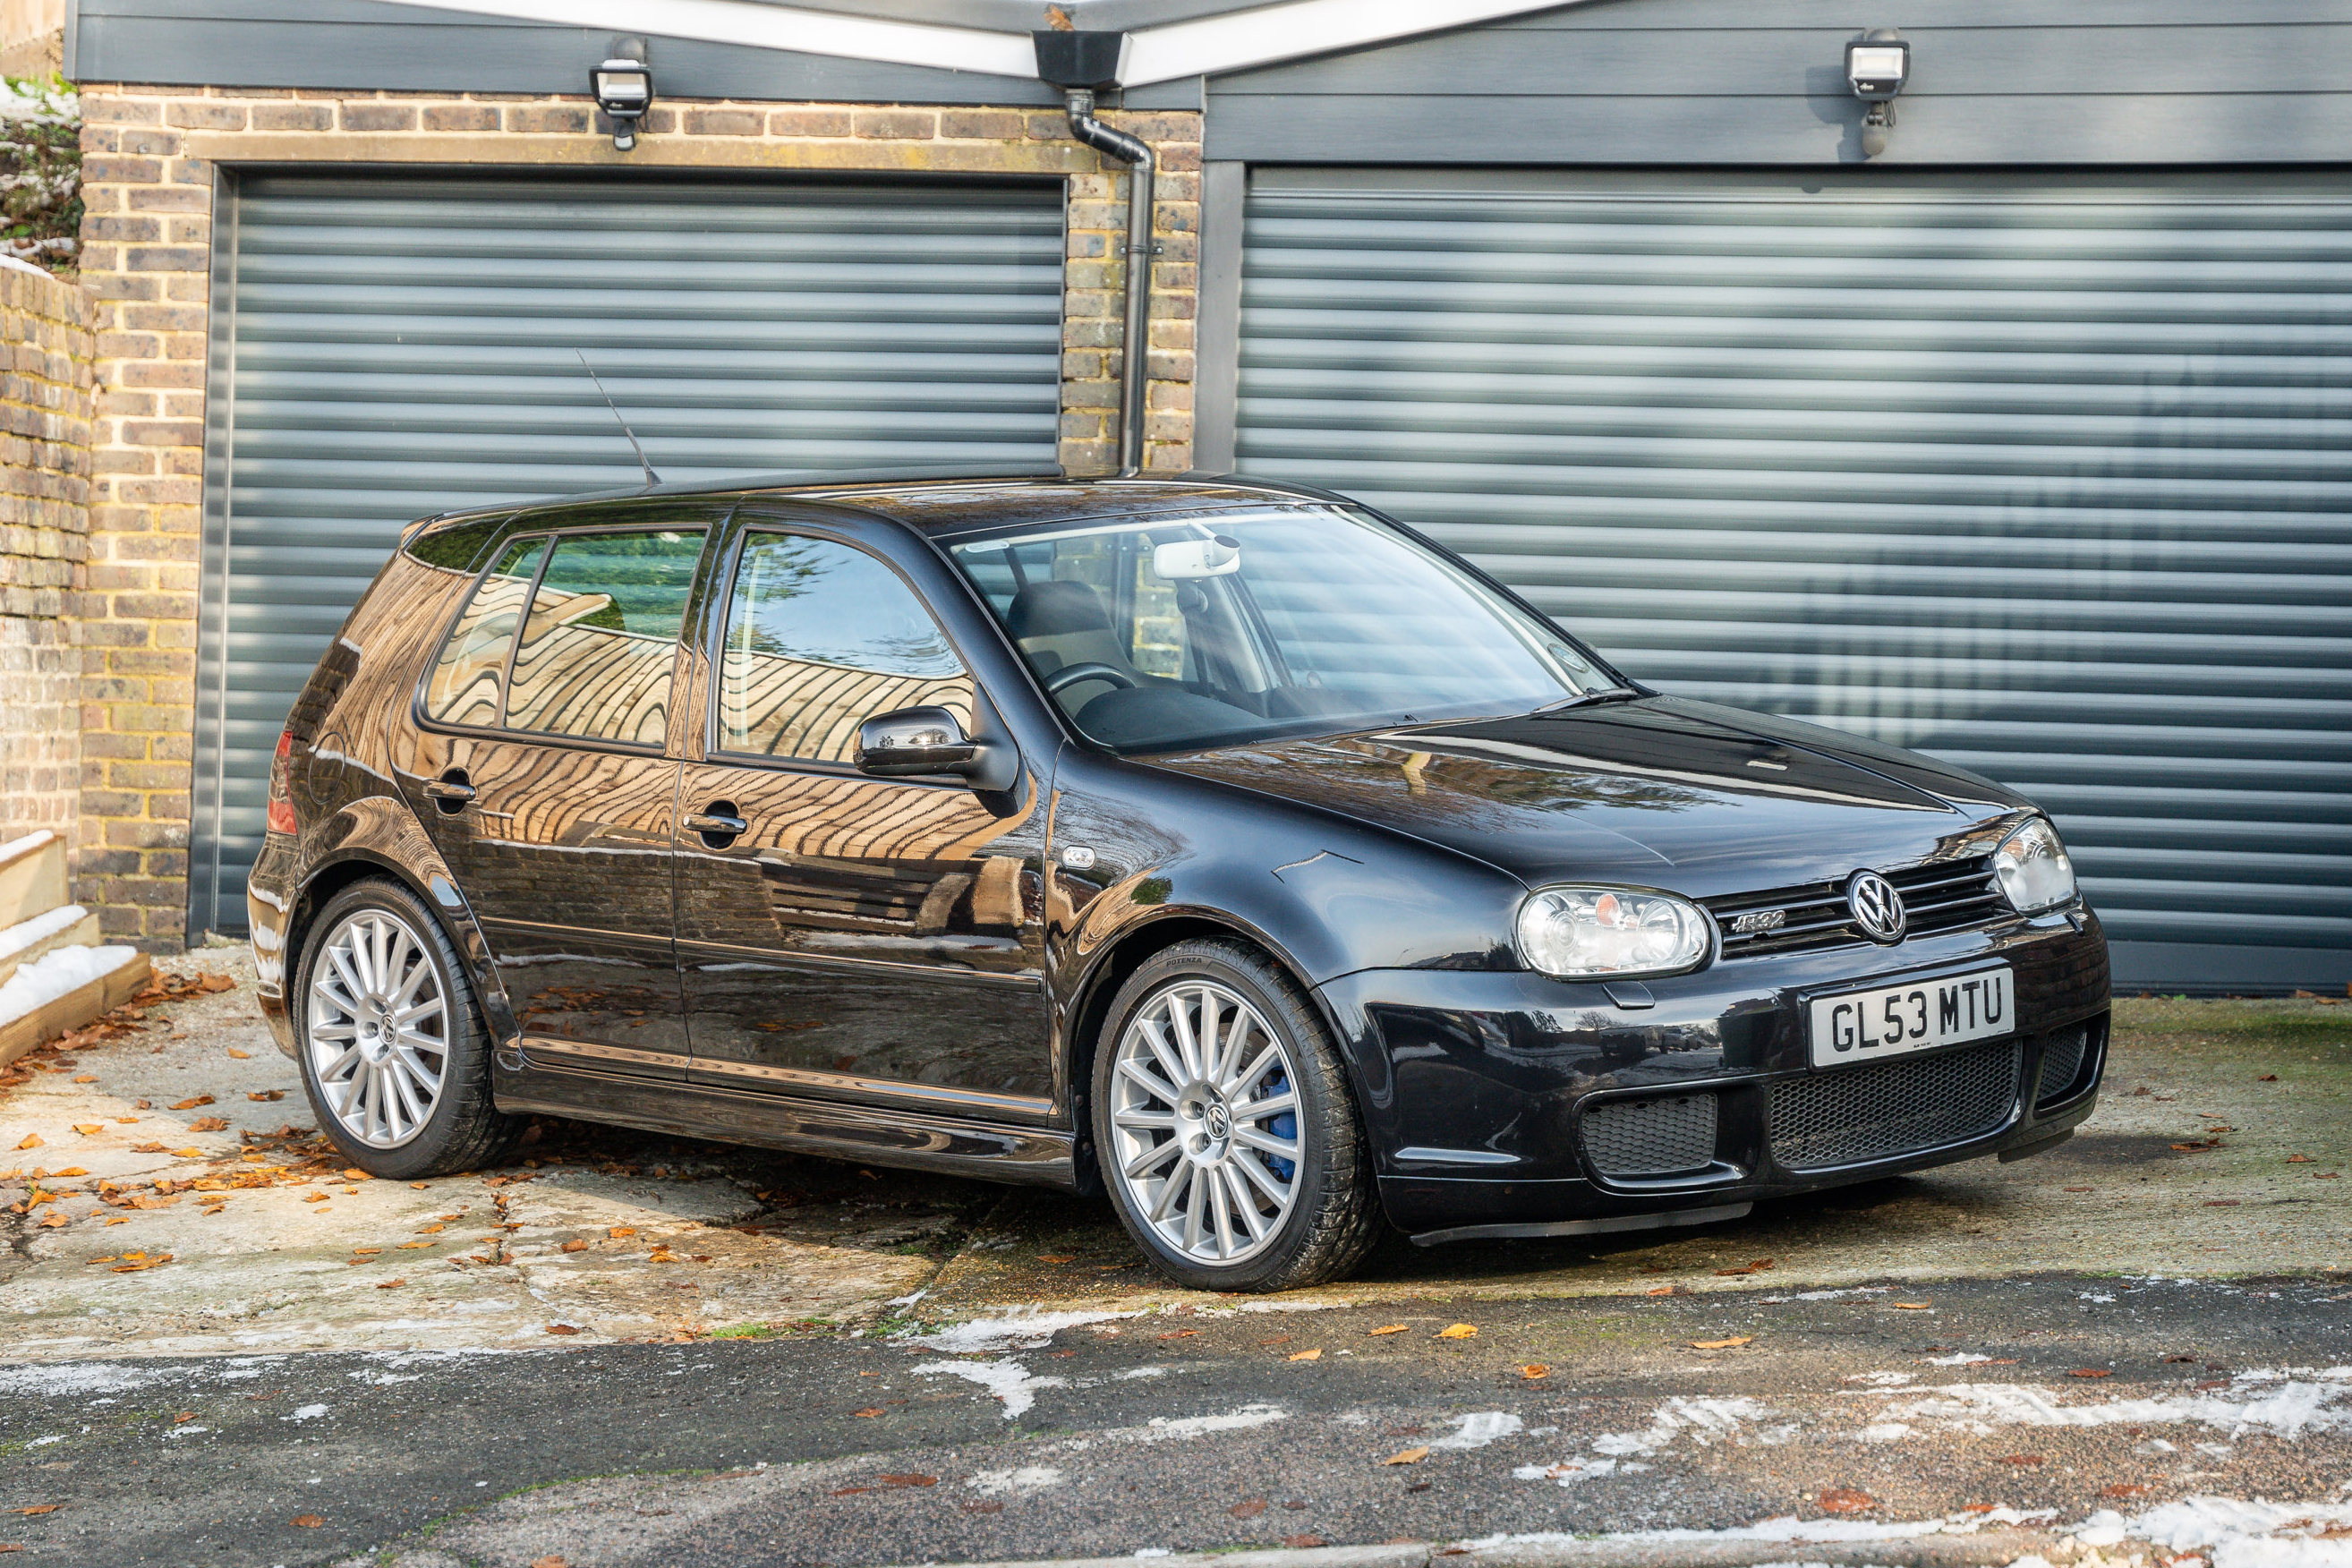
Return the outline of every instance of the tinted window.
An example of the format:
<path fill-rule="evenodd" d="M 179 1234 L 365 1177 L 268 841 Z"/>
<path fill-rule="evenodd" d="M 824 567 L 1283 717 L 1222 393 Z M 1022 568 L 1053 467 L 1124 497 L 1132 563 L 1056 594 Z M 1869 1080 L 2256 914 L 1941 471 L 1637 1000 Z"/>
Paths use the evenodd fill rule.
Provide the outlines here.
<path fill-rule="evenodd" d="M 453 724 L 488 726 L 497 723 L 501 686 L 521 614 L 548 542 L 543 537 L 514 541 L 481 582 L 445 644 L 427 685 L 425 706 L 429 718 Z"/>
<path fill-rule="evenodd" d="M 833 542 L 764 532 L 749 537 L 740 559 L 730 602 L 717 693 L 719 749 L 833 763 L 851 760 L 858 725 L 866 718 L 908 706 L 942 705 L 971 725 L 972 683 L 923 603 L 887 565 L 859 551 Z"/>
<path fill-rule="evenodd" d="M 515 655 L 503 720 L 507 728 L 657 745 L 664 738 L 676 647 L 704 536 L 702 531 L 645 531 L 565 536 L 556 541 L 533 593 Z"/>

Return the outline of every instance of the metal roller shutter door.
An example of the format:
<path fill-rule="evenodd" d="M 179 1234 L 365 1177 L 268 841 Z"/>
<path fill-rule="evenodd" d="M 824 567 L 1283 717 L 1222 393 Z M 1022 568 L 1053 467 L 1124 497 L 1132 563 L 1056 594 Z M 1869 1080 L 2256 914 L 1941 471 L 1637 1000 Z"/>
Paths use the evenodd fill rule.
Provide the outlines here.
<path fill-rule="evenodd" d="M 1058 405 L 1063 228 L 1059 186 L 435 176 L 429 178 L 251 176 L 237 182 L 216 227 L 215 347 L 191 867 L 191 929 L 242 930 L 244 877 L 259 847 L 269 754 L 293 696 L 408 520 L 446 509 L 636 483 L 630 447 L 574 353 L 584 350 L 667 481 L 790 469 L 1055 461 Z"/>
<path fill-rule="evenodd" d="M 1255 175 L 1246 212 L 1236 454 L 1244 471 L 1333 486 L 1430 529 L 1663 689 L 1832 724 L 1948 757 L 2025 790 L 2056 814 L 2116 947 L 2120 987 L 2340 986 L 2352 973 L 2352 216 L 2341 181 L 1915 177 L 1890 171 L 1763 179 L 1275 172 Z"/>

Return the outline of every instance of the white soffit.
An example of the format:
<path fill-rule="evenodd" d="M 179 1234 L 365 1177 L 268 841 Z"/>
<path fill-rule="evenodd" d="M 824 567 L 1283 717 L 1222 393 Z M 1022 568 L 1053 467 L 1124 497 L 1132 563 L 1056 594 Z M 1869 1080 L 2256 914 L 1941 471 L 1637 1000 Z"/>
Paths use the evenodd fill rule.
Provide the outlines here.
<path fill-rule="evenodd" d="M 1024 34 L 863 17 L 740 0 L 393 0 L 396 4 L 530 21 L 1026 79 L 1036 75 L 1033 45 Z M 1188 77 L 1230 72 L 1304 56 L 1329 53 L 1561 5 L 1558 0 L 1288 0 L 1131 32 L 1124 85 L 1139 86 Z"/>

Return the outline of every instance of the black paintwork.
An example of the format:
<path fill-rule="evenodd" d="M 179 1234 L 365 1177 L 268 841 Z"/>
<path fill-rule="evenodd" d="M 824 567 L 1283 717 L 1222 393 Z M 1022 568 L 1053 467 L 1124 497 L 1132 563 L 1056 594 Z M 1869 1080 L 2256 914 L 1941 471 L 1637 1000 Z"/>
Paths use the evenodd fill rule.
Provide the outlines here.
<path fill-rule="evenodd" d="M 248 893 L 266 1013 L 289 1052 L 297 1039 L 283 988 L 312 912 L 354 876 L 396 875 L 444 911 L 499 1042 L 495 1089 L 502 1106 L 1069 1187 L 1094 1184 L 1083 1099 L 1093 1037 L 1118 980 L 1165 942 L 1215 929 L 1257 943 L 1286 965 L 1323 1010 L 1348 1062 L 1391 1218 L 1415 1233 L 1704 1215 L 1764 1197 L 2052 1142 L 2090 1112 L 2105 1056 L 2101 1044 L 2076 1095 L 1964 1143 L 1840 1171 L 1790 1174 L 1773 1166 L 1764 1142 L 1768 1086 L 1807 1068 L 1804 1003 L 1822 992 L 2009 961 L 2033 1083 L 2042 1032 L 2088 1020 L 2103 1044 L 2108 983 L 2105 941 L 2088 908 L 1872 944 L 1724 961 L 1639 985 L 1561 983 L 1519 965 L 1509 923 L 1528 888 L 1574 878 L 1716 898 L 1981 853 L 2032 806 L 2001 786 L 1930 759 L 1792 721 L 1657 696 L 1539 714 L 1141 758 L 1114 756 L 1070 732 L 942 549 L 971 531 L 1322 498 L 1291 488 L 1194 480 L 1056 481 L 1024 477 L 659 491 L 436 520 L 410 532 L 295 707 L 292 779 L 299 834 L 268 836 Z M 726 566 L 744 531 L 762 527 L 829 537 L 880 556 L 928 603 L 978 685 L 975 731 L 1018 755 L 1012 789 L 866 776 L 846 766 L 712 756 L 709 712 Z M 710 530 L 661 748 L 537 742 L 433 725 L 415 703 L 420 679 L 479 569 L 516 532 L 650 523 Z M 1611 1183 L 1583 1163 L 1574 1124 L 1586 1107 L 1629 1089 L 1706 1084 L 1724 1090 L 1716 1168 L 1696 1178 Z M 727 806 L 748 826 L 738 837 L 688 831 L 680 817 Z M 456 767 L 478 793 L 455 812 L 421 791 Z M 1059 863 L 1070 845 L 1095 851 L 1084 870 Z"/>

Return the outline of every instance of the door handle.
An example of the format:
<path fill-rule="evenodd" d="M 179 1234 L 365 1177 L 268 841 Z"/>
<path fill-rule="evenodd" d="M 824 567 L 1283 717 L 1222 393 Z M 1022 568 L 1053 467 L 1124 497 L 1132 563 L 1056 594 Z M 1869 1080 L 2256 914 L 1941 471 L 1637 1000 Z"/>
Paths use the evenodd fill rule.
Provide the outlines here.
<path fill-rule="evenodd" d="M 426 781 L 421 785 L 422 793 L 448 809 L 458 809 L 476 799 L 477 792 L 472 785 L 462 779 L 441 778 Z"/>
<path fill-rule="evenodd" d="M 738 837 L 748 831 L 749 824 L 744 818 L 730 815 L 709 814 L 688 814 L 682 818 L 683 826 L 689 830 L 709 837 Z"/>

